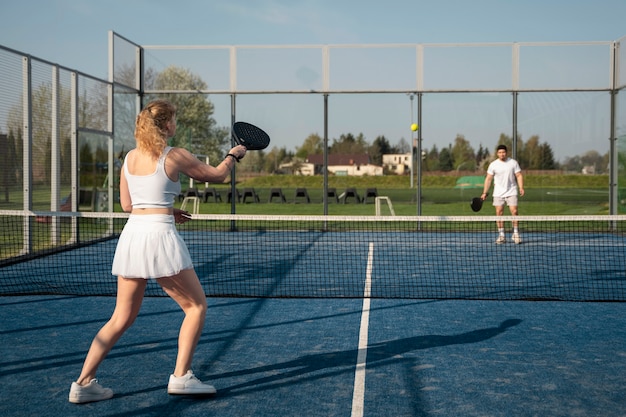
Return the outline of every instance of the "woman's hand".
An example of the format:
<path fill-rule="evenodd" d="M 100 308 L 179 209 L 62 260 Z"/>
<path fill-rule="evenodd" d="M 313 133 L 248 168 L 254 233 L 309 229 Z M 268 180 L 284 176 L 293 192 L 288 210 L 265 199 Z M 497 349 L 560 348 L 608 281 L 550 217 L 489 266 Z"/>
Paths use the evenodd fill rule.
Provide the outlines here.
<path fill-rule="evenodd" d="M 173 214 L 175 218 L 175 223 L 178 224 L 182 224 L 190 220 L 191 220 L 191 215 L 189 212 L 175 208 L 173 210 Z"/>
<path fill-rule="evenodd" d="M 245 146 L 241 145 L 237 145 L 230 150 L 229 153 L 230 154 L 234 155 L 238 160 L 243 158 L 245 156 L 247 149 Z"/>

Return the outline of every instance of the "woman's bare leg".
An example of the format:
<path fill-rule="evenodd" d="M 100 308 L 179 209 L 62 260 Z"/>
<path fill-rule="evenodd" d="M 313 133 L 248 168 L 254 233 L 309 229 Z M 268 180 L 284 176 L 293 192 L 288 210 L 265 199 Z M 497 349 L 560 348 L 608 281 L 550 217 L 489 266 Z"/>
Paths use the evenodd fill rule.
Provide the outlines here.
<path fill-rule="evenodd" d="M 80 385 L 87 385 L 95 376 L 99 366 L 111 349 L 123 334 L 134 322 L 139 312 L 143 299 L 144 293 L 147 283 L 145 279 L 127 279 L 122 277 L 118 277 L 118 285 L 115 309 L 110 319 L 99 331 L 93 340 L 83 365 L 82 371 L 76 382 Z"/>
<path fill-rule="evenodd" d="M 207 308 L 207 303 L 205 293 L 195 272 L 192 268 L 181 272 L 174 277 L 161 278 L 157 280 L 166 293 L 177 302 L 186 315 L 180 327 L 178 343 L 178 351 L 174 373 L 178 377 L 184 376 L 191 367 L 193 356 L 203 329 L 205 321 Z"/>

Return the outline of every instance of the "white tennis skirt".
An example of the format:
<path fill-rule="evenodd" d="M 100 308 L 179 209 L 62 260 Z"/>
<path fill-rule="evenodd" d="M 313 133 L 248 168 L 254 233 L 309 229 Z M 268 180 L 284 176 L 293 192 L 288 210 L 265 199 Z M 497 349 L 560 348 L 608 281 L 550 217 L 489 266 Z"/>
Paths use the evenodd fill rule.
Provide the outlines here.
<path fill-rule="evenodd" d="M 112 274 L 126 278 L 141 278 L 145 279 L 167 277 L 177 274 L 183 270 L 193 268 L 193 265 L 189 251 L 184 241 L 178 232 L 175 225 L 174 216 L 162 214 L 134 215 L 131 214 L 120 235 L 117 245 L 112 265 Z"/>

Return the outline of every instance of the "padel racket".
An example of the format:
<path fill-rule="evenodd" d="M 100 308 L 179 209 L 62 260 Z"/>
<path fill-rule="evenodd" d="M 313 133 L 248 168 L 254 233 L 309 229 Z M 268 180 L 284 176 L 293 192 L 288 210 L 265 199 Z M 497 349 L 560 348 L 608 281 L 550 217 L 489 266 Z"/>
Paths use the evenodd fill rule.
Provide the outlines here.
<path fill-rule="evenodd" d="M 476 197 L 472 199 L 470 205 L 471 209 L 475 212 L 479 212 L 482 208 L 484 200 L 479 197 Z M 488 195 L 487 193 L 486 198 Z"/>
<path fill-rule="evenodd" d="M 270 142 L 270 138 L 268 134 L 258 127 L 249 123 L 239 121 L 241 122 L 235 122 L 232 129 L 233 139 L 239 145 L 243 145 L 249 150 L 261 150 L 267 148 Z"/>

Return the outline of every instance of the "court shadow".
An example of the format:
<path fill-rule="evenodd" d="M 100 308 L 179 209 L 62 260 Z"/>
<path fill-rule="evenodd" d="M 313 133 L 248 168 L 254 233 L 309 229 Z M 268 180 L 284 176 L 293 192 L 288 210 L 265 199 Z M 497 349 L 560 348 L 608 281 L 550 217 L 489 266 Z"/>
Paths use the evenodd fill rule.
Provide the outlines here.
<path fill-rule="evenodd" d="M 212 380 L 217 380 L 223 378 L 234 378 L 249 375 L 264 375 L 242 383 L 220 388 L 218 396 L 223 397 L 238 395 L 248 392 L 255 392 L 289 386 L 302 380 L 302 376 L 308 376 L 308 381 L 326 378 L 348 372 L 354 372 L 358 353 L 357 349 L 302 356 L 294 360 L 232 372 L 212 375 Z M 519 319 L 507 319 L 495 327 L 484 328 L 454 335 L 424 335 L 382 342 L 369 345 L 367 349 L 367 367 L 372 368 L 406 360 L 400 355 L 415 351 L 453 345 L 478 343 L 500 335 L 512 327 L 519 325 L 523 321 Z"/>

